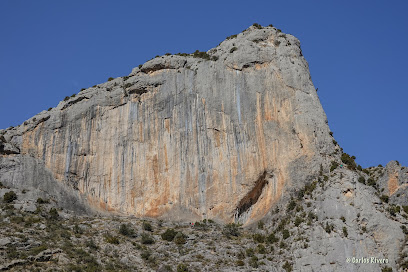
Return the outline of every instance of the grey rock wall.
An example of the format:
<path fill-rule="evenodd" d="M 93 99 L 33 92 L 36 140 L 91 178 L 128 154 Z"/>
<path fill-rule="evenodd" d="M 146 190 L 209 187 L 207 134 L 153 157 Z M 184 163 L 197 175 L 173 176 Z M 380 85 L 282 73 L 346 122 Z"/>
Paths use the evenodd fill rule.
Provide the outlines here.
<path fill-rule="evenodd" d="M 282 33 L 273 27 L 257 28 L 251 27 L 235 37 L 224 41 L 201 58 L 173 55 L 156 58 L 133 70 L 129 76 L 115 79 L 88 89 L 65 101 L 50 111 L 43 111 L 19 127 L 2 131 L 4 141 L 1 153 L 4 158 L 18 152 L 22 157 L 34 159 L 52 173 L 52 177 L 81 194 L 93 208 L 139 216 L 170 217 L 174 220 L 193 220 L 209 218 L 226 222 L 236 221 L 246 223 L 262 218 L 288 189 L 297 187 L 312 179 L 322 166 L 326 167 L 331 160 L 337 157 L 325 114 L 311 80 L 308 65 L 302 54 L 299 41 L 291 35 Z M 266 182 L 257 183 L 264 173 L 269 173 Z"/>

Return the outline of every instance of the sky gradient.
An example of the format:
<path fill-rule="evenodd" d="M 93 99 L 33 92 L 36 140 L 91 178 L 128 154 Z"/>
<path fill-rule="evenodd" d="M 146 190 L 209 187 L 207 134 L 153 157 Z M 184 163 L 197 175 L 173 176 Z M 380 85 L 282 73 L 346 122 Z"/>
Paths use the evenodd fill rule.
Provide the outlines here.
<path fill-rule="evenodd" d="M 392 160 L 399 160 L 401 164 L 408 166 L 408 129 L 407 125 L 408 109 L 407 64 L 408 26 L 408 1 L 317 1 L 154 1 L 38 1 L 2 0 L 0 6 L 0 129 L 18 125 L 41 111 L 57 105 L 62 99 L 90 86 L 104 82 L 109 78 L 127 75 L 132 69 L 157 55 L 182 52 L 206 51 L 216 46 L 228 36 L 239 33 L 256 22 L 262 25 L 272 24 L 286 33 L 292 34 L 300 40 L 303 53 L 309 64 L 311 75 L 335 138 L 346 153 L 357 157 L 356 161 L 364 167 L 386 163 Z"/>

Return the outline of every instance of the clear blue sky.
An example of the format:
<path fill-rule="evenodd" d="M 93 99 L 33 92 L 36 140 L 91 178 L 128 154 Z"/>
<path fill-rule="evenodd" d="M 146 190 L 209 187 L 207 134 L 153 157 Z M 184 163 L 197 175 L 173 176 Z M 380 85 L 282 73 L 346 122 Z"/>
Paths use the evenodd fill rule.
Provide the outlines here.
<path fill-rule="evenodd" d="M 0 8 L 0 128 L 18 125 L 39 112 L 55 106 L 66 96 L 93 85 L 104 82 L 111 76 L 115 77 L 127 75 L 131 69 L 157 55 L 181 52 L 205 51 L 217 45 L 228 36 L 240 32 L 255 22 L 264 25 L 271 24 L 300 39 L 304 55 L 309 63 L 313 81 L 329 120 L 329 124 L 336 139 L 346 152 L 357 157 L 357 162 L 364 167 L 386 163 L 391 160 L 398 160 L 404 165 L 408 165 L 407 123 L 408 109 L 407 65 L 408 61 L 408 1 L 402 1 L 251 1 L 45 1 L 1 0 Z"/>

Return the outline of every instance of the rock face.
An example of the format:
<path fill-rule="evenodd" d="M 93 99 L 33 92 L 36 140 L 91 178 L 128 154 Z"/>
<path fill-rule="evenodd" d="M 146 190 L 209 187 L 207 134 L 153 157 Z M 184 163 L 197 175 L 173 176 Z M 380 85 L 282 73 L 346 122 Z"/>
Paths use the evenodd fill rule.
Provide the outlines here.
<path fill-rule="evenodd" d="M 400 205 L 408 206 L 408 168 L 400 166 L 400 164 L 396 161 L 391 161 L 386 165 L 384 174 L 379 178 L 379 183 L 380 189 L 383 189 L 383 193 L 390 197 L 390 203 Z"/>
<path fill-rule="evenodd" d="M 63 101 L 54 109 L 42 112 L 18 127 L 0 131 L 0 163 L 7 164 L 12 159 L 33 160 L 50 172 L 56 182 L 73 189 L 93 207 L 104 210 L 149 217 L 170 217 L 174 220 L 193 220 L 209 218 L 226 222 L 252 222 L 263 217 L 283 195 L 284 191 L 301 186 L 337 156 L 325 115 L 310 77 L 307 63 L 302 54 L 299 41 L 291 35 L 284 34 L 272 27 L 259 29 L 252 26 L 235 37 L 231 37 L 206 53 L 185 56 L 177 55 L 158 57 L 133 70 L 129 76 L 118 78 L 82 91 L 76 96 Z M 0 179 L 7 183 L 16 183 L 17 179 L 2 167 L 0 171 Z"/>
<path fill-rule="evenodd" d="M 324 188 L 318 188 L 315 193 L 316 199 L 313 204 L 320 225 L 311 228 L 303 226 L 303 230 L 310 241 L 309 247 L 305 249 L 298 246 L 292 251 L 295 258 L 295 271 L 380 271 L 382 267 L 397 267 L 401 249 L 405 247 L 406 240 L 400 226 L 407 222 L 402 216 L 392 217 L 384 210 L 384 205 L 379 198 L 375 196 L 376 190 L 372 187 L 358 182 L 359 175 L 363 175 L 347 169 L 335 169 L 328 184 Z M 351 258 L 366 258 L 365 263 L 359 263 Z M 328 231 L 326 226 L 331 226 L 332 231 Z M 348 257 L 352 261 L 347 261 Z"/>

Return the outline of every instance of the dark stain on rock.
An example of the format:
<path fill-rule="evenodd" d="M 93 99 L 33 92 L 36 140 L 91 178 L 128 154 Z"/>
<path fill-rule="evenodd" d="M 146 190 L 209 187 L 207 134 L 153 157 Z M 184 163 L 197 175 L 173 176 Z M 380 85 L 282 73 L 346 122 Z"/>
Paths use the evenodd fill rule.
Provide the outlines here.
<path fill-rule="evenodd" d="M 259 177 L 255 183 L 255 184 L 251 191 L 250 191 L 242 198 L 237 207 L 237 218 L 245 212 L 258 201 L 259 198 L 262 193 L 263 189 L 268 182 L 266 178 L 267 174 L 267 171 L 264 171 Z"/>

